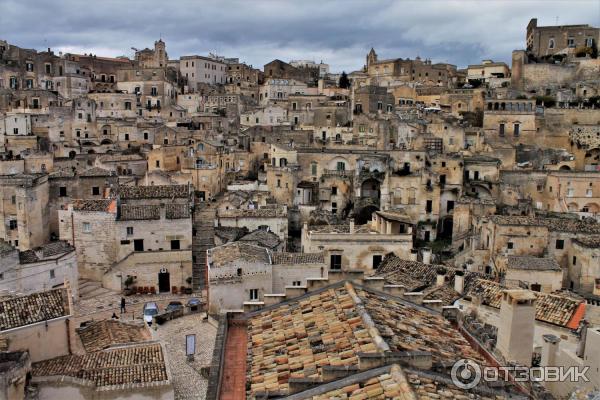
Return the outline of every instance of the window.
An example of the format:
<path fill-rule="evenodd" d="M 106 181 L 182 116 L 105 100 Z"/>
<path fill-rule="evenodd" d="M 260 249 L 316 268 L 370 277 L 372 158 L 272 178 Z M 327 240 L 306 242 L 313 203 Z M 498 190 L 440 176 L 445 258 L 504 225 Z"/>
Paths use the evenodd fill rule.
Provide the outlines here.
<path fill-rule="evenodd" d="M 342 160 L 341 162 L 337 162 L 336 167 L 337 171 L 345 171 L 345 164 Z"/>
<path fill-rule="evenodd" d="M 94 195 L 95 196 L 100 195 L 100 188 L 98 187 L 93 187 L 92 190 L 92 195 Z"/>
<path fill-rule="evenodd" d="M 131 102 L 125 102 L 125 110 L 130 110 L 132 109 L 131 104 Z"/>
<path fill-rule="evenodd" d="M 377 269 L 378 268 L 382 261 L 382 255 L 373 255 L 372 260 L 373 269 Z"/>
<path fill-rule="evenodd" d="M 432 202 L 433 204 L 432 200 L 427 200 L 426 203 L 426 213 L 431 213 L 432 211 Z"/>
<path fill-rule="evenodd" d="M 336 214 L 337 212 L 337 204 L 336 202 L 332 202 L 331 210 L 333 214 Z"/>
<path fill-rule="evenodd" d="M 573 256 L 572 259 L 572 265 L 573 265 L 575 266 L 577 262 L 577 260 L 576 256 Z"/>
<path fill-rule="evenodd" d="M 507 244 L 507 248 L 509 249 L 513 249 L 514 247 L 514 246 L 513 242 L 508 242 Z"/>
<path fill-rule="evenodd" d="M 454 201 L 450 200 L 448 200 L 447 203 L 447 211 L 448 213 L 452 211 L 454 208 Z"/>
<path fill-rule="evenodd" d="M 513 126 L 513 135 L 516 137 L 518 137 L 520 133 L 520 124 L 516 123 Z"/>
<path fill-rule="evenodd" d="M 55 277 L 55 273 L 54 269 L 51 269 L 49 272 L 50 279 L 54 279 Z"/>
<path fill-rule="evenodd" d="M 316 163 L 312 163 L 311 166 L 311 172 L 313 176 L 317 175 L 317 165 Z"/>
<path fill-rule="evenodd" d="M 133 235 L 134 231 L 134 228 L 132 227 L 127 227 L 126 229 L 126 233 L 128 236 Z"/>
<path fill-rule="evenodd" d="M 127 141 L 129 140 L 129 135 L 127 132 L 124 136 L 124 140 L 128 140 Z"/>
<path fill-rule="evenodd" d="M 16 195 L 12 195 L 11 198 L 11 204 L 14 204 L 12 205 L 16 204 Z"/>
<path fill-rule="evenodd" d="M 557 239 L 555 244 L 555 248 L 558 249 L 564 249 L 564 240 L 560 239 Z"/>
<path fill-rule="evenodd" d="M 572 188 L 567 188 L 567 192 L 566 196 L 569 197 L 573 197 L 574 193 L 574 189 Z"/>
<path fill-rule="evenodd" d="M 293 281 L 292 284 L 292 286 L 301 286 L 301 281 Z"/>
<path fill-rule="evenodd" d="M 259 299 L 259 290 L 257 289 L 250 289 L 249 294 L 250 301 L 258 301 Z"/>
<path fill-rule="evenodd" d="M 9 220 L 9 228 L 10 230 L 14 230 L 17 229 L 17 221 L 15 220 Z"/>
<path fill-rule="evenodd" d="M 59 197 L 66 197 L 67 195 L 67 188 L 63 186 L 59 188 Z"/>
<path fill-rule="evenodd" d="M 331 194 L 333 195 L 337 195 L 337 188 L 336 186 L 332 186 L 331 189 Z"/>
<path fill-rule="evenodd" d="M 171 240 L 171 250 L 180 250 L 180 240 Z"/>
<path fill-rule="evenodd" d="M 593 196 L 593 192 L 592 189 L 587 189 L 586 192 L 586 197 L 591 197 Z"/>
<path fill-rule="evenodd" d="M 504 123 L 500 123 L 499 126 L 499 136 L 504 136 L 505 132 L 505 125 Z"/>
<path fill-rule="evenodd" d="M 569 37 L 567 40 L 567 43 L 568 47 L 572 48 L 575 47 L 575 39 L 573 37 Z"/>
<path fill-rule="evenodd" d="M 332 254 L 330 257 L 330 269 L 335 270 L 340 270 L 342 265 L 342 256 L 338 254 L 336 255 Z"/>
<path fill-rule="evenodd" d="M 87 222 L 83 222 L 83 232 L 86 233 L 91 233 L 91 223 Z"/>
<path fill-rule="evenodd" d="M 550 49 L 554 49 L 555 45 L 555 43 L 554 39 L 550 38 L 552 39 L 549 39 L 548 48 Z"/>
<path fill-rule="evenodd" d="M 18 135 L 18 128 L 13 128 L 13 134 Z"/>
<path fill-rule="evenodd" d="M 158 169 L 160 166 L 160 161 L 158 160 L 156 160 L 155 164 Z"/>

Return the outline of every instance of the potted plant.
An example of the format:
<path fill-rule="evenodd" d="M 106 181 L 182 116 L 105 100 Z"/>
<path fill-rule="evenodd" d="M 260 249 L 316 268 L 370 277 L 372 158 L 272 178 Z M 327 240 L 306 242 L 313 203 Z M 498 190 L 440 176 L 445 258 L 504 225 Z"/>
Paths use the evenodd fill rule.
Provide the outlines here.
<path fill-rule="evenodd" d="M 133 290 L 129 287 L 135 282 L 135 280 L 133 276 L 127 276 L 127 277 L 124 282 L 125 287 L 124 292 L 124 294 L 128 296 L 132 294 Z"/>

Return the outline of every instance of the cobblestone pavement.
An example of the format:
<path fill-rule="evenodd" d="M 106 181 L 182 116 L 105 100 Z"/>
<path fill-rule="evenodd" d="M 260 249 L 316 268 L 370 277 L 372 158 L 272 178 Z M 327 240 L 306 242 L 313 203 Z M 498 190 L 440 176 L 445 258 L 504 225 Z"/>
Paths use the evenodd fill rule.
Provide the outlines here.
<path fill-rule="evenodd" d="M 203 321 L 204 313 L 190 314 L 183 317 L 169 321 L 162 325 L 152 329 L 153 338 L 160 340 L 165 344 L 176 400 L 188 400 L 205 399 L 208 382 L 200 373 L 201 367 L 210 365 L 217 329 L 217 322 L 213 320 Z M 188 362 L 186 357 L 185 338 L 186 334 L 196 334 L 196 351 L 194 361 Z"/>
<path fill-rule="evenodd" d="M 126 296 L 126 314 L 120 314 L 120 305 L 121 295 L 115 292 L 110 292 L 99 296 L 87 299 L 80 299 L 74 305 L 74 309 L 70 331 L 72 347 L 72 351 L 77 354 L 81 354 L 85 352 L 77 334 L 75 329 L 79 327 L 82 322 L 88 321 L 109 320 L 114 312 L 122 322 L 131 322 L 143 325 L 143 319 L 142 312 L 144 303 L 152 301 L 156 302 L 161 310 L 164 310 L 170 301 L 179 301 L 185 304 L 189 298 L 195 296 L 164 294 Z"/>

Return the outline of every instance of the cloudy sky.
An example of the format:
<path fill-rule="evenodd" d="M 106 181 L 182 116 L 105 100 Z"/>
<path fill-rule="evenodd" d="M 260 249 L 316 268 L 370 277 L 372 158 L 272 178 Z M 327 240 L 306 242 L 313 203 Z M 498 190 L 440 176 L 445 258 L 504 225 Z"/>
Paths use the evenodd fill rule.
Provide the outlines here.
<path fill-rule="evenodd" d="M 414 57 L 430 58 L 434 61 L 449 62 L 462 67 L 488 58 L 509 62 L 512 49 L 524 48 L 526 26 L 530 18 L 536 17 L 541 25 L 569 24 L 584 23 L 600 26 L 600 0 L 548 0 L 538 1 L 516 0 L 472 0 L 454 1 L 432 0 L 410 1 L 376 0 L 247 0 L 147 1 L 127 0 L 120 1 L 102 0 L 0 0 L 0 38 L 22 47 L 41 49 L 50 47 L 56 52 L 91 53 L 104 56 L 133 55 L 132 47 L 151 47 L 155 39 L 164 38 L 170 59 L 183 55 L 215 53 L 228 57 L 237 57 L 258 68 L 276 57 L 286 61 L 293 59 L 310 59 L 330 63 L 332 71 L 351 71 L 362 67 L 367 52 L 373 46 L 381 58 Z"/>

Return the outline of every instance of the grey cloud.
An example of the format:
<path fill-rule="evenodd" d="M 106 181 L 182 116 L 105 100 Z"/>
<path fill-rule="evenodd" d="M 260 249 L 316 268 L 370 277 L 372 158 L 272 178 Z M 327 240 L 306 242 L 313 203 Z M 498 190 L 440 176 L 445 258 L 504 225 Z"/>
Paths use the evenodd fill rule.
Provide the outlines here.
<path fill-rule="evenodd" d="M 383 58 L 419 56 L 452 63 L 461 67 L 489 58 L 509 62 L 511 50 L 524 47 L 526 25 L 531 17 L 537 17 L 540 24 L 554 24 L 556 15 L 562 24 L 585 23 L 598 25 L 600 18 L 600 1 L 563 1 L 393 1 L 389 0 L 359 1 L 352 0 L 319 1 L 315 0 L 293 1 L 258 0 L 214 1 L 94 1 L 84 2 L 71 0 L 53 1 L 1 0 L 0 5 L 0 37 L 19 46 L 42 49 L 47 46 L 57 50 L 78 51 L 110 56 L 133 54 L 129 47 L 150 47 L 160 34 L 167 44 L 167 50 L 172 58 L 187 54 L 205 54 L 211 51 L 229 57 L 237 57 L 258 67 L 275 58 L 286 60 L 292 58 L 313 59 L 329 63 L 334 71 L 359 69 L 364 63 L 364 57 L 372 45 Z"/>

